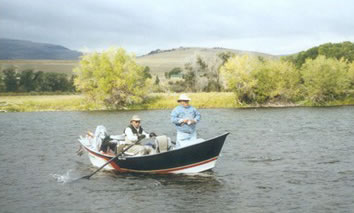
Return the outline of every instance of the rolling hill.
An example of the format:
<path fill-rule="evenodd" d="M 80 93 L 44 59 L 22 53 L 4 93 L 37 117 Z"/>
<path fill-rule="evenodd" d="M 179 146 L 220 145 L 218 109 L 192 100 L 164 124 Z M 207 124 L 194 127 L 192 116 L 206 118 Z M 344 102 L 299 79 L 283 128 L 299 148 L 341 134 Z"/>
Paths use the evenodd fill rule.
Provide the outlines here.
<path fill-rule="evenodd" d="M 33 41 L 20 40 L 8 39 L 0 38 L 0 59 L 3 60 L 24 59 L 29 60 L 37 60 L 41 59 L 50 60 L 78 60 L 82 53 L 77 51 L 74 51 L 62 46 L 58 45 L 42 43 L 32 42 Z"/>
<path fill-rule="evenodd" d="M 274 59 L 280 58 L 278 56 L 262 53 L 248 51 L 244 51 L 232 49 L 220 48 L 214 48 L 182 47 L 180 48 L 160 51 L 160 50 L 153 51 L 149 54 L 137 57 L 137 63 L 145 66 L 149 66 L 152 73 L 161 75 L 165 72 L 169 71 L 176 67 L 183 68 L 185 64 L 193 61 L 198 55 L 204 60 L 212 60 L 219 56 L 217 55 L 224 52 L 231 52 L 237 54 L 247 54 L 251 56 L 260 56 L 265 58 Z"/>
<path fill-rule="evenodd" d="M 50 44 L 37 43 L 29 41 L 5 39 L 0 39 L 0 69 L 5 69 L 9 67 L 14 67 L 19 71 L 27 69 L 32 69 L 36 71 L 72 73 L 72 69 L 77 66 L 81 52 L 70 50 L 62 46 Z M 213 60 L 222 52 L 231 52 L 237 54 L 247 54 L 253 56 L 260 56 L 266 58 L 280 58 L 277 56 L 255 52 L 235 50 L 236 49 L 216 48 L 182 47 L 178 48 L 167 50 L 158 50 L 152 51 L 148 54 L 136 58 L 137 63 L 144 66 L 149 66 L 152 74 L 155 75 L 163 76 L 165 72 L 168 72 L 177 67 L 183 68 L 185 64 L 191 62 L 199 55 L 204 61 Z"/>

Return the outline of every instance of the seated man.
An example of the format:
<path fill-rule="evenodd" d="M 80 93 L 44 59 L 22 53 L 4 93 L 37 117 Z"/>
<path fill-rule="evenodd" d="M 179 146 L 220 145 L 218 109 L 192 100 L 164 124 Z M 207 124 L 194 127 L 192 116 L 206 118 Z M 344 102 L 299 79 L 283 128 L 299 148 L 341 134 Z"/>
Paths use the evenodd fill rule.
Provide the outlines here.
<path fill-rule="evenodd" d="M 154 150 L 149 146 L 146 146 L 139 144 L 140 141 L 146 138 L 156 137 L 156 134 L 152 132 L 152 133 L 149 134 L 145 132 L 141 126 L 141 119 L 136 115 L 134 115 L 130 121 L 130 125 L 124 130 L 125 138 L 125 144 L 128 145 L 133 143 L 137 143 L 137 144 L 133 146 L 128 150 L 126 152 L 127 154 L 136 155 L 143 155 L 148 154 Z M 126 146 L 118 146 L 118 153 Z"/>

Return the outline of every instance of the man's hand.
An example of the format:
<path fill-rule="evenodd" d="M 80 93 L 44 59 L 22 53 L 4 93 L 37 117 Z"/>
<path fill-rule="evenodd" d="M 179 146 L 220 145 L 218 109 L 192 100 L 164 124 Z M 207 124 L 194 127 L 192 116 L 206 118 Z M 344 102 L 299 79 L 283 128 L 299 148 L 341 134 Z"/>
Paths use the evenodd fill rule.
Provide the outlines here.
<path fill-rule="evenodd" d="M 138 137 L 138 141 L 139 141 L 145 138 L 147 136 L 143 135 L 139 135 Z"/>
<path fill-rule="evenodd" d="M 189 125 L 195 124 L 197 122 L 194 120 L 188 120 L 187 123 Z"/>
<path fill-rule="evenodd" d="M 156 137 L 157 135 L 153 132 L 152 131 L 149 135 L 149 137 Z"/>

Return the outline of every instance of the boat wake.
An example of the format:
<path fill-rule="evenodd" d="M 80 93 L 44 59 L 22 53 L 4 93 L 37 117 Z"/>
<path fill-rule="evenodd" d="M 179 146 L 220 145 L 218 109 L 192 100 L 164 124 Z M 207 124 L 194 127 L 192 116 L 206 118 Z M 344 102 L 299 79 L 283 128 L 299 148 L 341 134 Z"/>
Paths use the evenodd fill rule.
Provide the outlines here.
<path fill-rule="evenodd" d="M 183 174 L 184 176 L 199 177 L 214 177 L 213 173 L 209 173 L 203 172 L 205 173 L 191 173 Z"/>
<path fill-rule="evenodd" d="M 69 182 L 73 179 L 71 178 L 70 177 L 71 170 L 70 170 L 66 172 L 67 173 L 63 175 L 57 174 L 51 174 L 51 175 L 58 183 L 62 183 L 64 184 Z"/>

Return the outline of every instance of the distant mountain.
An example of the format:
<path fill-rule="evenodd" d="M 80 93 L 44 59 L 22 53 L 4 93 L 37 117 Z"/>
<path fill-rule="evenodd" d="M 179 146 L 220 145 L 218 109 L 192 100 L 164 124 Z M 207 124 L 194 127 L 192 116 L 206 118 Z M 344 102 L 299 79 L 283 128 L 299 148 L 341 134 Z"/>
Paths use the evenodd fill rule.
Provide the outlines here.
<path fill-rule="evenodd" d="M 65 47 L 58 45 L 42 43 L 33 42 L 24 40 L 20 40 L 8 39 L 0 38 L 0 59 L 5 60 L 18 59 L 37 60 L 41 59 L 50 60 L 77 60 L 83 54 L 80 52 L 71 50 Z"/>

